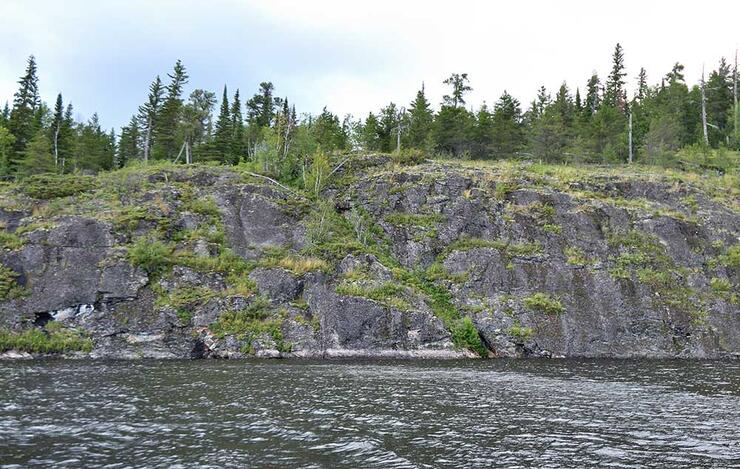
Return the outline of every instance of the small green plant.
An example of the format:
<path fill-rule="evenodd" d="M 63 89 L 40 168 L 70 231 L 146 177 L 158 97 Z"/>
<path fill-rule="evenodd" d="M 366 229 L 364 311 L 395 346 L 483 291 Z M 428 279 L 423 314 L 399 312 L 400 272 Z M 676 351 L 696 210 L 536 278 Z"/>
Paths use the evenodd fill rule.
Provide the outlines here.
<path fill-rule="evenodd" d="M 553 298 L 546 293 L 538 292 L 526 297 L 522 301 L 523 305 L 528 309 L 554 315 L 559 315 L 565 313 L 565 308 L 559 300 Z"/>
<path fill-rule="evenodd" d="M 564 249 L 564 253 L 566 257 L 566 261 L 569 265 L 580 266 L 584 266 L 592 262 L 591 261 L 582 250 L 576 247 L 568 247 Z"/>
<path fill-rule="evenodd" d="M 133 245 L 128 248 L 128 258 L 133 265 L 140 267 L 150 275 L 159 275 L 172 265 L 174 247 L 170 244 L 158 240 L 154 240 L 147 238 L 139 238 Z"/>
<path fill-rule="evenodd" d="M 514 339 L 516 343 L 522 344 L 530 340 L 534 334 L 534 330 L 529 327 L 523 327 L 517 320 L 514 324 L 507 329 L 507 333 Z"/>
<path fill-rule="evenodd" d="M 562 232 L 562 226 L 560 225 L 549 223 L 545 223 L 547 224 L 542 225 L 542 228 L 545 232 L 553 234 L 561 234 Z"/>
<path fill-rule="evenodd" d="M 18 273 L 7 267 L 0 264 L 0 301 L 3 301 L 20 297 L 27 293 L 26 289 L 17 284 Z"/>
<path fill-rule="evenodd" d="M 16 234 L 4 230 L 0 230 L 0 249 L 12 250 L 16 250 L 21 248 L 24 244 L 23 240 Z"/>
<path fill-rule="evenodd" d="M 93 190 L 97 187 L 96 177 L 73 174 L 65 175 L 42 174 L 31 176 L 23 180 L 22 191 L 27 195 L 36 199 L 50 199 L 75 195 Z"/>
<path fill-rule="evenodd" d="M 7 330 L 0 330 L 0 352 L 11 350 L 33 353 L 60 353 L 78 351 L 89 353 L 93 346 L 92 340 L 77 330 L 63 328 L 59 323 L 51 322 L 43 329 L 34 328 L 19 332 L 15 332 Z"/>
<path fill-rule="evenodd" d="M 718 294 L 723 294 L 730 293 L 733 288 L 731 283 L 728 279 L 715 277 L 710 280 L 710 287 L 712 291 Z"/>
<path fill-rule="evenodd" d="M 385 217 L 385 221 L 395 226 L 408 227 L 431 228 L 445 221 L 446 217 L 440 214 L 414 214 L 397 212 L 390 214 Z"/>

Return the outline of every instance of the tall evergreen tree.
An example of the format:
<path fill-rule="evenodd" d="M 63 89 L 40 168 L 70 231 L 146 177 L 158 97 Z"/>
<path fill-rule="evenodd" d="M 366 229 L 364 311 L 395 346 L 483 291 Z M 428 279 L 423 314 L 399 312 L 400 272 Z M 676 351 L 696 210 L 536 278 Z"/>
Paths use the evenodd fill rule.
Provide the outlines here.
<path fill-rule="evenodd" d="M 244 153 L 245 140 L 244 123 L 241 108 L 239 89 L 237 89 L 232 102 L 230 110 L 231 120 L 231 128 L 232 132 L 230 153 L 231 157 L 230 163 L 235 164 L 243 157 Z"/>
<path fill-rule="evenodd" d="M 0 126 L 3 127 L 7 128 L 10 115 L 10 110 L 7 100 L 1 112 L 0 110 Z"/>
<path fill-rule="evenodd" d="M 248 100 L 246 105 L 247 109 L 247 120 L 251 126 L 260 127 L 267 127 L 271 124 L 274 113 L 274 108 L 275 102 L 273 97 L 274 87 L 271 82 L 261 82 L 259 92 Z"/>
<path fill-rule="evenodd" d="M 452 107 L 457 107 L 465 104 L 464 96 L 467 92 L 472 91 L 472 88 L 468 85 L 469 81 L 467 73 L 458 74 L 454 72 L 450 77 L 443 81 L 443 83 L 452 86 L 452 94 L 443 96 L 443 104 Z"/>
<path fill-rule="evenodd" d="M 139 158 L 140 140 L 141 138 L 139 126 L 139 120 L 133 115 L 128 125 L 121 128 L 120 138 L 117 150 L 117 157 L 114 165 L 119 168 L 123 167 L 129 162 Z"/>
<path fill-rule="evenodd" d="M 24 151 L 23 157 L 18 165 L 17 172 L 19 176 L 27 176 L 35 174 L 48 173 L 56 172 L 56 166 L 52 154 L 52 146 L 50 140 L 43 131 L 39 130 L 27 145 Z"/>
<path fill-rule="evenodd" d="M 599 109 L 601 105 L 601 84 L 597 74 L 593 73 L 587 84 L 587 93 L 584 110 L 588 115 L 589 117 L 594 115 Z"/>
<path fill-rule="evenodd" d="M 606 81 L 604 96 L 604 102 L 608 105 L 615 107 L 621 110 L 625 110 L 626 100 L 626 95 L 624 87 L 626 75 L 624 61 L 624 52 L 621 45 L 617 42 L 612 58 L 612 69 Z"/>
<path fill-rule="evenodd" d="M 15 159 L 20 160 L 24 157 L 25 147 L 39 130 L 38 125 L 37 112 L 41 104 L 39 96 L 37 72 L 37 67 L 35 58 L 32 54 L 28 59 L 25 73 L 18 82 L 20 86 L 14 97 L 13 106 L 9 117 L 8 128 L 15 137 L 13 149 L 15 155 Z"/>
<path fill-rule="evenodd" d="M 637 101 L 641 101 L 647 98 L 649 91 L 649 87 L 647 81 L 647 73 L 644 67 L 639 70 L 640 71 L 638 75 L 637 91 L 636 92 L 635 97 Z"/>
<path fill-rule="evenodd" d="M 150 86 L 147 102 L 139 107 L 139 112 L 137 117 L 139 121 L 139 126 L 142 130 L 142 155 L 145 162 L 149 160 L 152 147 L 155 141 L 155 130 L 162 104 L 163 97 L 165 91 L 159 76 L 157 76 Z"/>
<path fill-rule="evenodd" d="M 493 118 L 493 143 L 491 147 L 491 151 L 494 157 L 499 158 L 511 157 L 521 150 L 525 142 L 525 135 L 522 123 L 522 114 L 519 101 L 509 94 L 506 90 L 496 103 L 494 107 Z"/>
<path fill-rule="evenodd" d="M 155 130 L 156 141 L 152 150 L 152 154 L 155 159 L 174 159 L 178 154 L 183 139 L 182 135 L 178 130 L 178 125 L 182 116 L 183 105 L 182 94 L 184 85 L 188 83 L 188 75 L 181 61 L 177 60 L 173 70 L 172 74 L 168 74 L 170 81 L 166 88 L 166 95 L 157 119 Z"/>
<path fill-rule="evenodd" d="M 213 146 L 215 155 L 217 159 L 224 163 L 232 163 L 232 153 L 231 155 L 233 133 L 232 120 L 228 98 L 227 88 L 225 84 L 222 98 L 219 115 L 216 122 Z"/>
<path fill-rule="evenodd" d="M 423 83 L 421 88 L 417 93 L 416 97 L 410 105 L 409 113 L 410 119 L 407 135 L 407 145 L 412 147 L 421 149 L 427 146 L 432 128 L 434 117 L 430 104 L 425 95 L 425 88 Z"/>

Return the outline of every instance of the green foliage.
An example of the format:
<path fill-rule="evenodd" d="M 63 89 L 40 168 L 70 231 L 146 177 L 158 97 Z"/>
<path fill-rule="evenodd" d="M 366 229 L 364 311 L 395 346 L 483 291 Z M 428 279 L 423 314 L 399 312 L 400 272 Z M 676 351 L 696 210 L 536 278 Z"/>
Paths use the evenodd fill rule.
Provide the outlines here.
<path fill-rule="evenodd" d="M 479 334 L 475 326 L 470 318 L 466 316 L 455 321 L 452 325 L 451 330 L 453 343 L 458 347 L 462 348 L 466 348 L 475 352 L 482 357 L 488 357 L 488 350 L 483 344 Z"/>
<path fill-rule="evenodd" d="M 534 334 L 534 330 L 529 327 L 524 327 L 517 321 L 511 326 L 507 329 L 507 333 L 514 339 L 516 343 L 523 344 L 530 340 Z"/>
<path fill-rule="evenodd" d="M 576 247 L 567 247 L 564 251 L 566 258 L 566 262 L 571 265 L 580 266 L 584 266 L 594 262 L 588 258 L 583 251 Z"/>
<path fill-rule="evenodd" d="M 173 264 L 174 260 L 173 256 L 174 246 L 158 240 L 142 237 L 135 241 L 128 249 L 128 257 L 130 262 L 134 265 L 140 267 L 150 275 L 157 275 L 161 274 Z"/>
<path fill-rule="evenodd" d="M 223 313 L 215 323 L 208 327 L 215 335 L 222 338 L 229 334 L 245 342 L 241 352 L 254 353 L 253 342 L 264 335 L 268 335 L 275 343 L 278 350 L 282 352 L 288 352 L 292 349 L 291 344 L 284 342 L 282 331 L 282 318 L 269 318 L 271 314 L 269 302 L 265 297 L 258 297 L 244 310 Z"/>
<path fill-rule="evenodd" d="M 92 340 L 76 330 L 62 328 L 60 324 L 53 322 L 49 322 L 45 329 L 29 329 L 22 332 L 15 332 L 0 329 L 0 352 L 14 350 L 22 352 L 47 354 L 54 353 L 61 353 L 77 351 L 88 353 L 92 350 L 93 345 Z"/>
<path fill-rule="evenodd" d="M 441 214 L 414 214 L 398 212 L 399 213 L 393 213 L 385 216 L 385 220 L 390 224 L 403 227 L 408 227 L 431 228 L 438 224 L 446 221 L 446 217 Z"/>
<path fill-rule="evenodd" d="M 728 279 L 713 277 L 710 282 L 710 288 L 716 293 L 720 294 L 729 293 L 732 291 L 733 287 L 731 283 Z"/>
<path fill-rule="evenodd" d="M 329 175 L 331 171 L 328 158 L 320 149 L 314 153 L 310 168 L 306 173 L 304 177 L 304 185 L 305 189 L 311 192 L 315 196 L 319 195 L 328 182 Z"/>
<path fill-rule="evenodd" d="M 97 182 L 95 177 L 72 174 L 58 175 L 45 174 L 41 175 L 35 175 L 24 179 L 21 189 L 25 194 L 33 198 L 45 200 L 76 195 L 94 190 L 97 186 Z"/>
<path fill-rule="evenodd" d="M 565 308 L 559 300 L 553 298 L 548 294 L 540 292 L 537 292 L 522 299 L 522 304 L 527 308 L 531 310 L 541 312 L 552 315 L 559 315 L 565 313 Z"/>
<path fill-rule="evenodd" d="M 12 233 L 4 230 L 0 230 L 0 248 L 7 250 L 16 250 L 21 248 L 24 244 L 23 240 L 15 233 Z"/>
<path fill-rule="evenodd" d="M 26 289 L 17 284 L 16 278 L 20 275 L 4 265 L 0 265 L 0 301 L 3 301 L 17 298 L 26 294 Z"/>
<path fill-rule="evenodd" d="M 394 282 L 386 282 L 379 285 L 362 283 L 349 281 L 344 281 L 336 287 L 336 292 L 341 295 L 360 297 L 374 300 L 382 303 L 388 306 L 404 311 L 410 310 L 410 305 L 402 298 L 406 292 L 406 287 Z"/>

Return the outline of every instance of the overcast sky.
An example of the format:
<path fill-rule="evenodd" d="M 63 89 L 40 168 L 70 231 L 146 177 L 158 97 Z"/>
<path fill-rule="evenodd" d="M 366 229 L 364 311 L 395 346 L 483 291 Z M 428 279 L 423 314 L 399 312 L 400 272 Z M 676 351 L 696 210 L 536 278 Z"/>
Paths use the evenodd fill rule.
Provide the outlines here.
<path fill-rule="evenodd" d="M 651 82 L 658 82 L 677 60 L 684 64 L 690 84 L 699 79 L 703 62 L 709 71 L 723 55 L 730 60 L 740 40 L 740 1 L 543 1 L 492 2 L 459 0 L 452 2 L 366 0 L 362 1 L 274 0 L 257 1 L 55 0 L 0 0 L 0 105 L 11 100 L 28 55 L 37 56 L 42 98 L 51 104 L 59 91 L 74 104 L 79 118 L 87 118 L 96 110 L 104 127 L 122 126 L 145 98 L 149 83 L 158 73 L 164 77 L 178 58 L 182 59 L 191 77 L 187 92 L 196 87 L 219 92 L 226 82 L 231 92 L 238 87 L 244 97 L 254 94 L 260 81 L 273 81 L 277 95 L 288 96 L 301 112 L 320 112 L 323 106 L 340 115 L 348 113 L 362 117 L 392 101 L 406 106 L 424 81 L 431 102 L 436 106 L 445 92 L 442 82 L 451 72 L 468 72 L 473 89 L 467 103 L 476 107 L 485 101 L 492 104 L 506 89 L 526 106 L 541 84 L 554 91 L 565 79 L 571 88 L 583 87 L 593 70 L 605 77 L 616 42 L 623 44 L 630 86 L 643 65 Z"/>

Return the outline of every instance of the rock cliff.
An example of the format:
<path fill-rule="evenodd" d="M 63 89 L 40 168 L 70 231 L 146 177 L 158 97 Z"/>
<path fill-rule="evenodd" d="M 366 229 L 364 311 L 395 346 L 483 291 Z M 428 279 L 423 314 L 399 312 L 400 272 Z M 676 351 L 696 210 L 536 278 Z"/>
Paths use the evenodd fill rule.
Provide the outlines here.
<path fill-rule="evenodd" d="M 304 195 L 237 168 L 205 166 L 164 166 L 123 170 L 95 177 L 77 176 L 38 177 L 1 188 L 0 351 L 6 356 L 50 352 L 71 356 L 187 358 L 388 356 L 393 357 L 535 356 L 602 357 L 723 357 L 740 355 L 740 262 L 738 190 L 733 181 L 687 173 L 657 173 L 644 170 L 557 167 L 533 164 L 425 162 L 402 166 L 382 154 L 352 158 L 335 172 L 319 196 Z"/>

